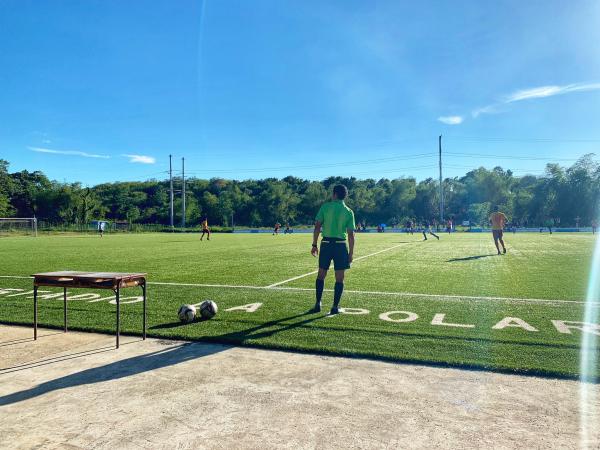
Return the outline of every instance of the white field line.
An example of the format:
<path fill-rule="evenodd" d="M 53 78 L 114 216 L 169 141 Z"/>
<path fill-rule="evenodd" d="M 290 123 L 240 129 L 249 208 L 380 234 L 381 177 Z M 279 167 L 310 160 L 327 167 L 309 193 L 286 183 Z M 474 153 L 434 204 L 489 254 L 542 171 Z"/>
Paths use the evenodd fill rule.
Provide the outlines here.
<path fill-rule="evenodd" d="M 586 301 L 574 300 L 550 299 L 524 298 L 520 298 L 489 296 L 479 296 L 444 294 L 435 294 L 404 292 L 382 291 L 372 291 L 354 290 L 344 289 L 345 293 L 372 295 L 377 296 L 391 296 L 420 298 L 434 300 L 441 300 L 458 301 L 462 300 L 483 301 L 501 301 L 509 303 L 540 303 L 552 305 L 574 304 L 583 305 L 588 303 Z M 182 287 L 195 287 L 250 290 L 273 290 L 297 292 L 313 292 L 314 288 L 286 287 L 278 287 L 243 285 L 213 284 L 190 283 L 168 282 L 148 282 L 149 285 L 156 285 Z M 0 278 L 25 279 L 32 279 L 32 277 L 22 276 L 0 276 Z M 589 303 L 593 306 L 600 306 L 600 301 L 594 301 Z M 333 292 L 333 289 L 325 289 L 326 292 Z"/>
<path fill-rule="evenodd" d="M 273 288 L 305 277 L 316 274 L 318 270 L 313 271 L 297 276 L 266 286 L 266 288 Z M 380 254 L 394 249 L 399 247 L 404 244 L 400 244 L 375 252 L 370 254 L 364 255 L 353 260 L 353 262 L 356 262 L 366 258 Z"/>

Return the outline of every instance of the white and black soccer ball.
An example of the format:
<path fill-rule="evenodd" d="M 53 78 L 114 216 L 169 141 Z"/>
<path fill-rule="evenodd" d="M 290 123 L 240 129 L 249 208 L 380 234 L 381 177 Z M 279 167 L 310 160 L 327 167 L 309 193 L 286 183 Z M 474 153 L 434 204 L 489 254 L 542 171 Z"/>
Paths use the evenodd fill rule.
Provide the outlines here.
<path fill-rule="evenodd" d="M 182 323 L 189 323 L 193 322 L 196 316 L 196 307 L 193 305 L 184 304 L 186 305 L 181 305 L 178 311 L 178 315 L 179 319 Z"/>
<path fill-rule="evenodd" d="M 201 303 L 199 308 L 200 316 L 204 319 L 210 319 L 216 315 L 218 310 L 217 304 L 214 301 L 210 300 L 206 300 Z"/>

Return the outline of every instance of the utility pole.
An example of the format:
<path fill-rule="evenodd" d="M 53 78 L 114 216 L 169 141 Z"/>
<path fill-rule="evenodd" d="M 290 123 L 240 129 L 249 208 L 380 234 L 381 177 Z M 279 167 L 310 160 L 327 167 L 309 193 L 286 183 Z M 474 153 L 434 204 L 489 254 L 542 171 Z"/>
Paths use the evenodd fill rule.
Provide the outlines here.
<path fill-rule="evenodd" d="M 185 173 L 185 169 L 184 158 L 182 158 L 182 212 L 182 228 L 185 228 L 186 224 L 186 188 Z"/>
<path fill-rule="evenodd" d="M 169 155 L 169 164 L 170 170 L 169 168 L 170 188 L 170 193 L 169 197 L 170 203 L 170 225 L 173 232 L 174 226 L 174 193 L 173 188 L 172 167 L 172 155 Z"/>
<path fill-rule="evenodd" d="M 440 225 L 443 225 L 444 221 L 444 195 L 443 188 L 442 165 L 442 134 L 439 137 L 439 187 L 440 193 L 439 191 L 440 203 Z"/>

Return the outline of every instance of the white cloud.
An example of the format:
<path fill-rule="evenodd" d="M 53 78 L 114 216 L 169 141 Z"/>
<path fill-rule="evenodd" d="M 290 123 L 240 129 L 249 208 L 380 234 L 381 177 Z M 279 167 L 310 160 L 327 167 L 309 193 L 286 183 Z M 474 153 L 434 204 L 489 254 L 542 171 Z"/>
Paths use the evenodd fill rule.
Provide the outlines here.
<path fill-rule="evenodd" d="M 45 148 L 35 147 L 27 147 L 32 151 L 42 153 L 57 154 L 61 155 L 76 156 L 91 158 L 97 158 L 108 159 L 111 157 L 106 155 L 92 154 L 85 152 L 80 151 L 62 150 L 57 150 Z"/>
<path fill-rule="evenodd" d="M 461 124 L 464 120 L 462 116 L 442 116 L 437 118 L 438 121 L 448 125 L 456 125 Z"/>
<path fill-rule="evenodd" d="M 505 98 L 504 103 L 509 103 L 536 98 L 541 98 L 581 91 L 585 91 L 600 90 L 600 83 L 591 83 L 589 84 L 573 84 L 562 86 L 543 86 L 535 88 L 516 91 Z"/>
<path fill-rule="evenodd" d="M 124 154 L 120 156 L 129 158 L 129 162 L 134 163 L 150 164 L 154 164 L 156 163 L 156 159 L 154 157 L 142 155 L 128 154 Z"/>
<path fill-rule="evenodd" d="M 481 114 L 495 113 L 500 112 L 500 107 L 507 104 L 526 100 L 543 98 L 577 92 L 600 90 L 600 83 L 576 83 L 572 84 L 560 86 L 555 85 L 543 86 L 528 89 L 518 90 L 502 98 L 501 101 L 473 110 L 472 113 L 473 117 L 477 117 Z"/>
<path fill-rule="evenodd" d="M 500 104 L 492 104 L 473 110 L 471 114 L 475 118 L 476 118 L 481 114 L 492 114 L 496 113 L 501 112 L 500 108 Z"/>

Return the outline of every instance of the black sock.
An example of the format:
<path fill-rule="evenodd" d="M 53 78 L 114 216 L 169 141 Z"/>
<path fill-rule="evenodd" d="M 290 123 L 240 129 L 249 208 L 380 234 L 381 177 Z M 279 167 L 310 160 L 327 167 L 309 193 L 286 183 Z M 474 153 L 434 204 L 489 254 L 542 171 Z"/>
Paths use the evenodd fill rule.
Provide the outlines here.
<path fill-rule="evenodd" d="M 324 288 L 324 280 L 319 279 L 317 278 L 315 283 L 316 295 L 316 302 L 319 303 L 321 302 L 323 292 Z"/>
<path fill-rule="evenodd" d="M 333 306 L 337 308 L 340 302 L 344 287 L 344 283 L 342 282 L 336 282 L 334 288 L 334 302 Z"/>

